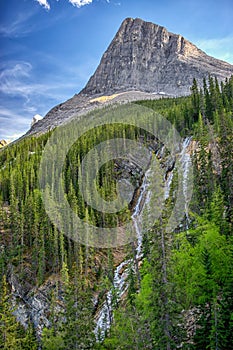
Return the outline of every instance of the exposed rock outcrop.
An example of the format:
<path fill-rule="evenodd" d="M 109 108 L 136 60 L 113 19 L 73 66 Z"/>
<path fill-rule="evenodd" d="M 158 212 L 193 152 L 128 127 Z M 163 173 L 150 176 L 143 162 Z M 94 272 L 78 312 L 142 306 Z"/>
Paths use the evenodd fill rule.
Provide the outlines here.
<path fill-rule="evenodd" d="M 43 118 L 41 115 L 37 114 L 33 116 L 35 117 L 32 118 L 31 124 L 31 127 L 36 123 Z"/>
<path fill-rule="evenodd" d="M 26 328 L 27 328 L 30 321 L 33 325 L 38 339 L 40 338 L 44 327 L 49 327 L 50 325 L 49 319 L 52 295 L 53 292 L 55 296 L 56 294 L 55 307 L 56 314 L 57 313 L 64 311 L 64 303 L 62 285 L 58 275 L 51 275 L 44 284 L 39 287 L 35 287 L 35 282 L 31 273 L 30 268 L 25 268 L 24 272 L 27 277 L 26 279 L 20 279 L 18 271 L 15 271 L 14 267 L 11 265 L 8 272 L 8 281 L 11 287 L 12 297 L 12 303 L 15 309 L 14 314 L 19 322 Z"/>

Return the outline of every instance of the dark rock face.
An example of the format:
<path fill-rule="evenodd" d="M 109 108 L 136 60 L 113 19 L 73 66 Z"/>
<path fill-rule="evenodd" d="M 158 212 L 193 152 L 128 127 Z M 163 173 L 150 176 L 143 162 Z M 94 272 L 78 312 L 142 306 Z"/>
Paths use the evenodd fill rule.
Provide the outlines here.
<path fill-rule="evenodd" d="M 64 310 L 64 294 L 62 288 L 62 283 L 57 275 L 51 275 L 44 284 L 39 287 L 36 287 L 29 267 L 25 269 L 28 281 L 19 276 L 19 272 L 14 269 L 13 265 L 10 265 L 8 273 L 8 281 L 11 287 L 11 301 L 14 308 L 13 314 L 16 316 L 17 321 L 21 323 L 26 329 L 31 321 L 33 325 L 38 339 L 41 338 L 43 328 L 51 326 L 50 325 L 49 317 L 52 297 L 52 293 L 56 293 L 55 313 L 62 313 Z"/>
<path fill-rule="evenodd" d="M 107 50 L 104 54 L 98 67 L 95 73 L 90 79 L 86 86 L 81 92 L 88 95 L 103 94 L 112 94 L 120 91 L 133 90 L 155 93 L 163 92 L 177 96 L 189 94 L 194 76 L 199 81 L 209 74 L 216 76 L 221 80 L 233 74 L 233 66 L 229 64 L 211 57 L 206 54 L 181 36 L 168 32 L 164 27 L 138 19 L 127 18 L 122 24 L 118 32 Z"/>

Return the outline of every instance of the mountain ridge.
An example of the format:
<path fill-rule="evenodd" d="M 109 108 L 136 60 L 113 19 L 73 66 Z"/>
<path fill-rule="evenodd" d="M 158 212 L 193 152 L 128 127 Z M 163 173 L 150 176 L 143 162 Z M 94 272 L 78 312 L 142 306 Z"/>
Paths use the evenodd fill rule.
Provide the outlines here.
<path fill-rule="evenodd" d="M 174 97 L 188 95 L 194 77 L 201 86 L 203 79 L 210 75 L 217 77 L 220 82 L 233 74 L 233 65 L 210 56 L 179 34 L 173 34 L 164 27 L 138 18 L 125 18 L 109 46 L 103 55 L 95 73 L 91 76 L 86 85 L 80 92 L 65 102 L 58 105 L 51 109 L 42 120 L 33 125 L 27 134 L 40 133 L 64 123 L 76 116 L 80 117 L 93 109 L 118 102 L 123 103 L 141 99 L 156 99 L 168 96 Z M 101 100 L 97 99 L 103 96 L 108 96 Z"/>

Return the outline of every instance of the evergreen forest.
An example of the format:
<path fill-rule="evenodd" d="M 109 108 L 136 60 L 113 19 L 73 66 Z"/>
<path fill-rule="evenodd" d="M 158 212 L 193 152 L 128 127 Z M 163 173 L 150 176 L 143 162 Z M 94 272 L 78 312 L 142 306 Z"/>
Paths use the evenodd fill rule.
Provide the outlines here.
<path fill-rule="evenodd" d="M 208 77 L 200 88 L 194 78 L 190 95 L 186 97 L 139 101 L 134 103 L 156 111 L 170 121 L 183 138 L 191 137 L 191 153 L 194 181 L 193 194 L 188 210 L 188 218 L 172 232 L 166 232 L 166 226 L 175 201 L 177 186 L 177 174 L 175 168 L 169 194 L 161 216 L 143 236 L 141 260 L 136 259 L 136 243 L 114 248 L 100 248 L 88 246 L 74 240 L 52 223 L 45 209 L 38 182 L 39 167 L 45 146 L 52 134 L 53 129 L 44 134 L 27 137 L 2 148 L 0 152 L 0 273 L 1 277 L 0 300 L 0 349 L 11 350 L 29 349 L 56 350 L 91 349 L 142 350 L 146 349 L 159 350 L 187 349 L 198 350 L 233 350 L 233 77 L 220 83 L 214 77 Z M 144 175 L 135 171 L 131 181 L 137 189 L 133 200 L 128 207 L 116 214 L 101 213 L 86 203 L 80 192 L 77 170 L 85 156 L 95 145 L 107 140 L 124 137 L 142 142 L 149 148 L 155 141 L 152 136 L 131 125 L 114 124 L 95 128 L 82 136 L 69 150 L 63 169 L 63 183 L 67 199 L 72 209 L 81 219 L 99 227 L 113 227 L 128 220 L 132 214 Z M 121 177 L 124 170 L 121 163 L 116 160 L 111 160 L 102 166 L 96 180 L 99 194 L 107 201 L 115 199 L 117 179 Z M 111 327 L 106 330 L 104 335 L 94 333 L 96 316 L 106 299 L 108 290 L 112 290 Z M 127 277 L 127 290 L 119 300 L 114 286 L 114 269 L 125 259 L 130 260 Z M 25 321 L 22 305 L 31 310 Z M 34 295 L 42 295 L 44 299 L 39 301 Z M 44 303 L 45 307 L 40 315 L 40 306 Z M 161 156 L 161 167 L 164 162 Z"/>

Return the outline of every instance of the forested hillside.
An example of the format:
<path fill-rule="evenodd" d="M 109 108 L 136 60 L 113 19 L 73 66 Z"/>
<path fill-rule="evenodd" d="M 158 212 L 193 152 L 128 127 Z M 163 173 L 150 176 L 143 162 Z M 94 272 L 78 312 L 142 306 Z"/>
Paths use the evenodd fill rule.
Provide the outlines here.
<path fill-rule="evenodd" d="M 171 233 L 166 232 L 166 226 L 175 201 L 178 182 L 176 167 L 170 169 L 173 173 L 170 190 L 162 215 L 144 235 L 142 245 L 142 257 L 136 258 L 136 243 L 117 248 L 94 248 L 74 241 L 56 228 L 47 216 L 38 184 L 38 172 L 44 148 L 53 131 L 38 136 L 27 137 L 0 150 L 0 269 L 1 277 L 0 322 L 1 333 L 0 344 L 1 349 L 122 349 L 195 349 L 199 350 L 210 349 L 228 350 L 233 348 L 233 173 L 233 77 L 220 85 L 217 80 L 210 77 L 200 90 L 194 78 L 190 97 L 142 101 L 136 103 L 156 111 L 172 123 L 183 138 L 191 137 L 188 149 L 194 169 L 194 185 L 192 199 L 182 224 Z M 96 145 L 106 140 L 123 137 L 141 142 L 160 158 L 161 166 L 165 166 L 161 149 L 163 145 L 143 130 L 129 125 L 116 124 L 98 127 L 83 135 L 70 149 L 63 168 L 64 187 L 69 204 L 82 219 L 98 227 L 115 227 L 119 222 L 123 223 L 132 215 L 143 181 L 143 173 L 115 160 L 106 163 L 98 174 L 97 189 L 105 201 L 115 199 L 117 180 L 133 175 L 132 182 L 137 189 L 129 206 L 117 214 L 105 214 L 88 206 L 82 198 L 78 184 L 78 169 L 86 154 Z M 114 269 L 125 259 L 132 261 L 127 274 L 127 288 L 120 301 L 117 297 L 117 291 L 113 289 L 111 327 L 106 329 L 104 337 L 94 333 L 96 318 L 114 281 Z"/>

